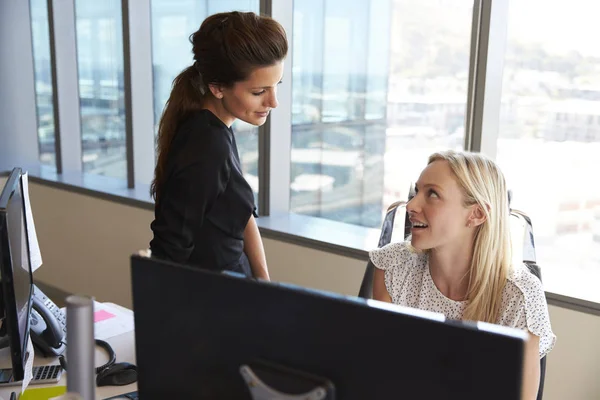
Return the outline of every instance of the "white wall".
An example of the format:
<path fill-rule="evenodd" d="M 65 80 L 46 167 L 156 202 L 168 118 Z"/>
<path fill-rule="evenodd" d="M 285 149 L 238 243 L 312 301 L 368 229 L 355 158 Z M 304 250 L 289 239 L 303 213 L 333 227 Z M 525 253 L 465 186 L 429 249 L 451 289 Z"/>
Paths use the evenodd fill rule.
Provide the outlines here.
<path fill-rule="evenodd" d="M 31 201 L 44 264 L 35 274 L 36 279 L 70 293 L 76 292 L 92 295 L 101 301 L 112 301 L 131 308 L 131 294 L 129 264 L 129 255 L 140 249 L 147 247 L 151 236 L 149 225 L 153 217 L 152 212 L 54 188 L 32 182 L 30 186 Z M 558 336 L 557 347 L 548 357 L 544 400 L 600 400 L 600 318 L 551 305 L 550 312 L 554 332 Z M 352 295 L 358 292 L 366 262 L 265 238 L 265 247 L 272 279 Z"/>
<path fill-rule="evenodd" d="M 600 317 L 573 311 L 555 306 L 550 306 L 550 314 L 553 330 L 558 339 L 555 348 L 548 356 L 546 379 L 544 394 L 544 400 L 600 400 Z"/>
<path fill-rule="evenodd" d="M 34 279 L 55 287 L 69 293 L 78 293 L 92 295 L 99 301 L 111 301 L 128 307 L 132 307 L 129 261 L 129 256 L 138 250 L 147 248 L 150 238 L 150 224 L 153 215 L 151 211 L 145 210 L 45 186 L 30 182 L 30 200 L 43 261 L 43 265 L 34 274 Z"/>

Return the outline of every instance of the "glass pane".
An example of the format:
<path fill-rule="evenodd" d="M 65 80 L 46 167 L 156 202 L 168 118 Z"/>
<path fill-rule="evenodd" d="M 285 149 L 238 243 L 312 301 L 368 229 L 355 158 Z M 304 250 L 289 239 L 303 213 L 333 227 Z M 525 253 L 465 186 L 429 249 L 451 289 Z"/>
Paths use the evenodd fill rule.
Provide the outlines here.
<path fill-rule="evenodd" d="M 173 79 L 185 68 L 193 64 L 192 47 L 188 37 L 196 31 L 207 16 L 220 12 L 233 11 L 251 11 L 259 14 L 259 0 L 151 0 L 153 68 L 155 128 L 156 132 L 162 111 L 170 93 Z M 232 127 L 235 133 L 244 175 L 254 192 L 256 201 L 258 197 L 258 128 L 238 120 Z"/>
<path fill-rule="evenodd" d="M 321 44 L 323 37 L 324 0 L 307 0 L 294 2 L 293 23 L 293 37 L 291 46 L 292 56 L 292 124 L 317 123 L 321 121 L 323 81 L 323 49 Z"/>
<path fill-rule="evenodd" d="M 54 118 L 52 74 L 52 68 L 50 56 L 50 44 L 47 2 L 46 0 L 30 0 L 33 47 L 33 54 L 35 73 L 35 83 L 40 160 L 42 164 L 47 165 L 55 169 L 56 165 Z"/>
<path fill-rule="evenodd" d="M 502 104 L 497 158 L 513 191 L 513 207 L 523 211 L 531 217 L 535 234 L 537 260 L 541 268 L 546 290 L 598 302 L 600 295 L 597 287 L 600 280 L 600 186 L 595 175 L 600 168 L 600 48 L 597 43 L 600 31 L 596 16 L 600 14 L 600 3 L 578 0 L 567 2 L 546 2 L 539 0 L 519 0 L 510 3 L 507 46 L 502 97 Z"/>
<path fill-rule="evenodd" d="M 369 26 L 372 28 L 368 30 L 367 59 L 365 102 L 365 119 L 378 119 L 385 118 L 386 114 L 388 67 L 390 60 L 389 43 L 385 40 L 379 38 L 388 36 L 390 27 L 385 21 L 389 21 L 388 14 L 389 10 L 385 1 L 374 1 L 370 8 Z"/>
<path fill-rule="evenodd" d="M 325 15 L 323 45 L 324 60 L 323 71 L 323 84 L 321 122 L 335 122 L 358 119 L 362 118 L 359 108 L 361 104 L 360 97 L 365 91 L 361 84 L 366 76 L 365 50 L 367 49 L 367 19 L 369 4 L 365 1 L 327 0 L 325 4 Z"/>
<path fill-rule="evenodd" d="M 84 172 L 126 179 L 127 175 L 125 133 L 125 116 L 123 70 L 123 54 L 121 4 L 119 0 L 96 1 L 92 0 L 76 0 L 75 6 L 76 14 L 76 31 L 82 141 L 82 158 Z"/>
<path fill-rule="evenodd" d="M 470 40 L 473 1 L 403 0 L 312 0 L 294 3 L 292 122 L 291 211 L 371 227 L 380 227 L 384 210 L 393 202 L 407 197 L 410 183 L 415 181 L 431 153 L 445 148 L 462 149 L 464 141 L 464 121 L 467 95 Z"/>

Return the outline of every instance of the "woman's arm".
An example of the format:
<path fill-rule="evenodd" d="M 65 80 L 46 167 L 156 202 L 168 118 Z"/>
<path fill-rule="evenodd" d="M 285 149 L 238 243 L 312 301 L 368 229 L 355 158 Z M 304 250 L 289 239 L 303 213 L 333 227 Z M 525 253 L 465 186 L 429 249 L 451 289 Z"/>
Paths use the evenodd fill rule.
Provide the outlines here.
<path fill-rule="evenodd" d="M 244 232 L 244 251 L 248 257 L 253 274 L 255 278 L 260 278 L 269 281 L 270 279 L 263 245 L 259 230 L 253 215 L 251 215 Z"/>
<path fill-rule="evenodd" d="M 375 267 L 374 273 L 373 290 L 373 299 L 381 301 L 392 303 L 392 299 L 388 292 L 386 288 L 385 281 L 385 271 Z"/>
<path fill-rule="evenodd" d="M 536 400 L 539 387 L 540 377 L 540 367 L 539 344 L 540 338 L 533 334 L 529 333 L 529 338 L 525 344 L 524 367 L 523 375 L 522 398 L 524 400 Z"/>

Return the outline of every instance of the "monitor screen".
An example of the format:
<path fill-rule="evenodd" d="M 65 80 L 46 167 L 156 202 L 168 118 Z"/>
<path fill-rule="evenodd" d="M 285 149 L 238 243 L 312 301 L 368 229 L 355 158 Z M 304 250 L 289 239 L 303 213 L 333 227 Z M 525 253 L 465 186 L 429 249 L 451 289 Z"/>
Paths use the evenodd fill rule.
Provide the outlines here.
<path fill-rule="evenodd" d="M 294 395 L 305 394 L 302 398 L 343 399 L 435 399 L 488 400 L 520 398 L 525 332 L 489 324 L 446 321 L 442 315 L 285 284 L 252 280 L 233 273 L 219 273 L 178 265 L 167 261 L 135 255 L 131 257 L 138 388 L 142 399 L 175 398 L 231 398 L 242 399 L 261 398 L 255 391 L 274 398 L 272 390 Z M 311 387 L 323 389 L 328 397 L 306 396 Z"/>
<path fill-rule="evenodd" d="M 2 282 L 2 293 L 4 309 L 4 322 L 10 345 L 14 379 L 19 380 L 23 379 L 23 368 L 26 362 L 27 352 L 27 344 L 29 337 L 29 321 L 32 302 L 32 285 L 33 285 L 25 220 L 25 214 L 20 169 L 14 169 L 5 184 L 0 196 L 0 278 Z"/>

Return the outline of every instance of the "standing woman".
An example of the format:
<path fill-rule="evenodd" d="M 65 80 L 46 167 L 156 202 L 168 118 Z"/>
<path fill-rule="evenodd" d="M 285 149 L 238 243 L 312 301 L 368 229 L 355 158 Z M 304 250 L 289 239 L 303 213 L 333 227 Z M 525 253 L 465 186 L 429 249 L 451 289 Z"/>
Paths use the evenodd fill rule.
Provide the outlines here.
<path fill-rule="evenodd" d="M 264 249 L 256 221 L 253 191 L 243 176 L 234 133 L 230 127 L 237 118 L 256 126 L 264 124 L 270 111 L 277 107 L 277 86 L 282 79 L 283 62 L 288 50 L 286 35 L 282 26 L 273 19 L 248 12 L 228 12 L 209 16 L 191 37 L 195 62 L 176 77 L 160 121 L 157 144 L 158 157 L 151 193 L 155 201 L 155 220 L 150 224 L 154 236 L 150 244 L 153 256 L 216 271 L 227 270 L 240 272 L 250 277 L 269 279 Z"/>

